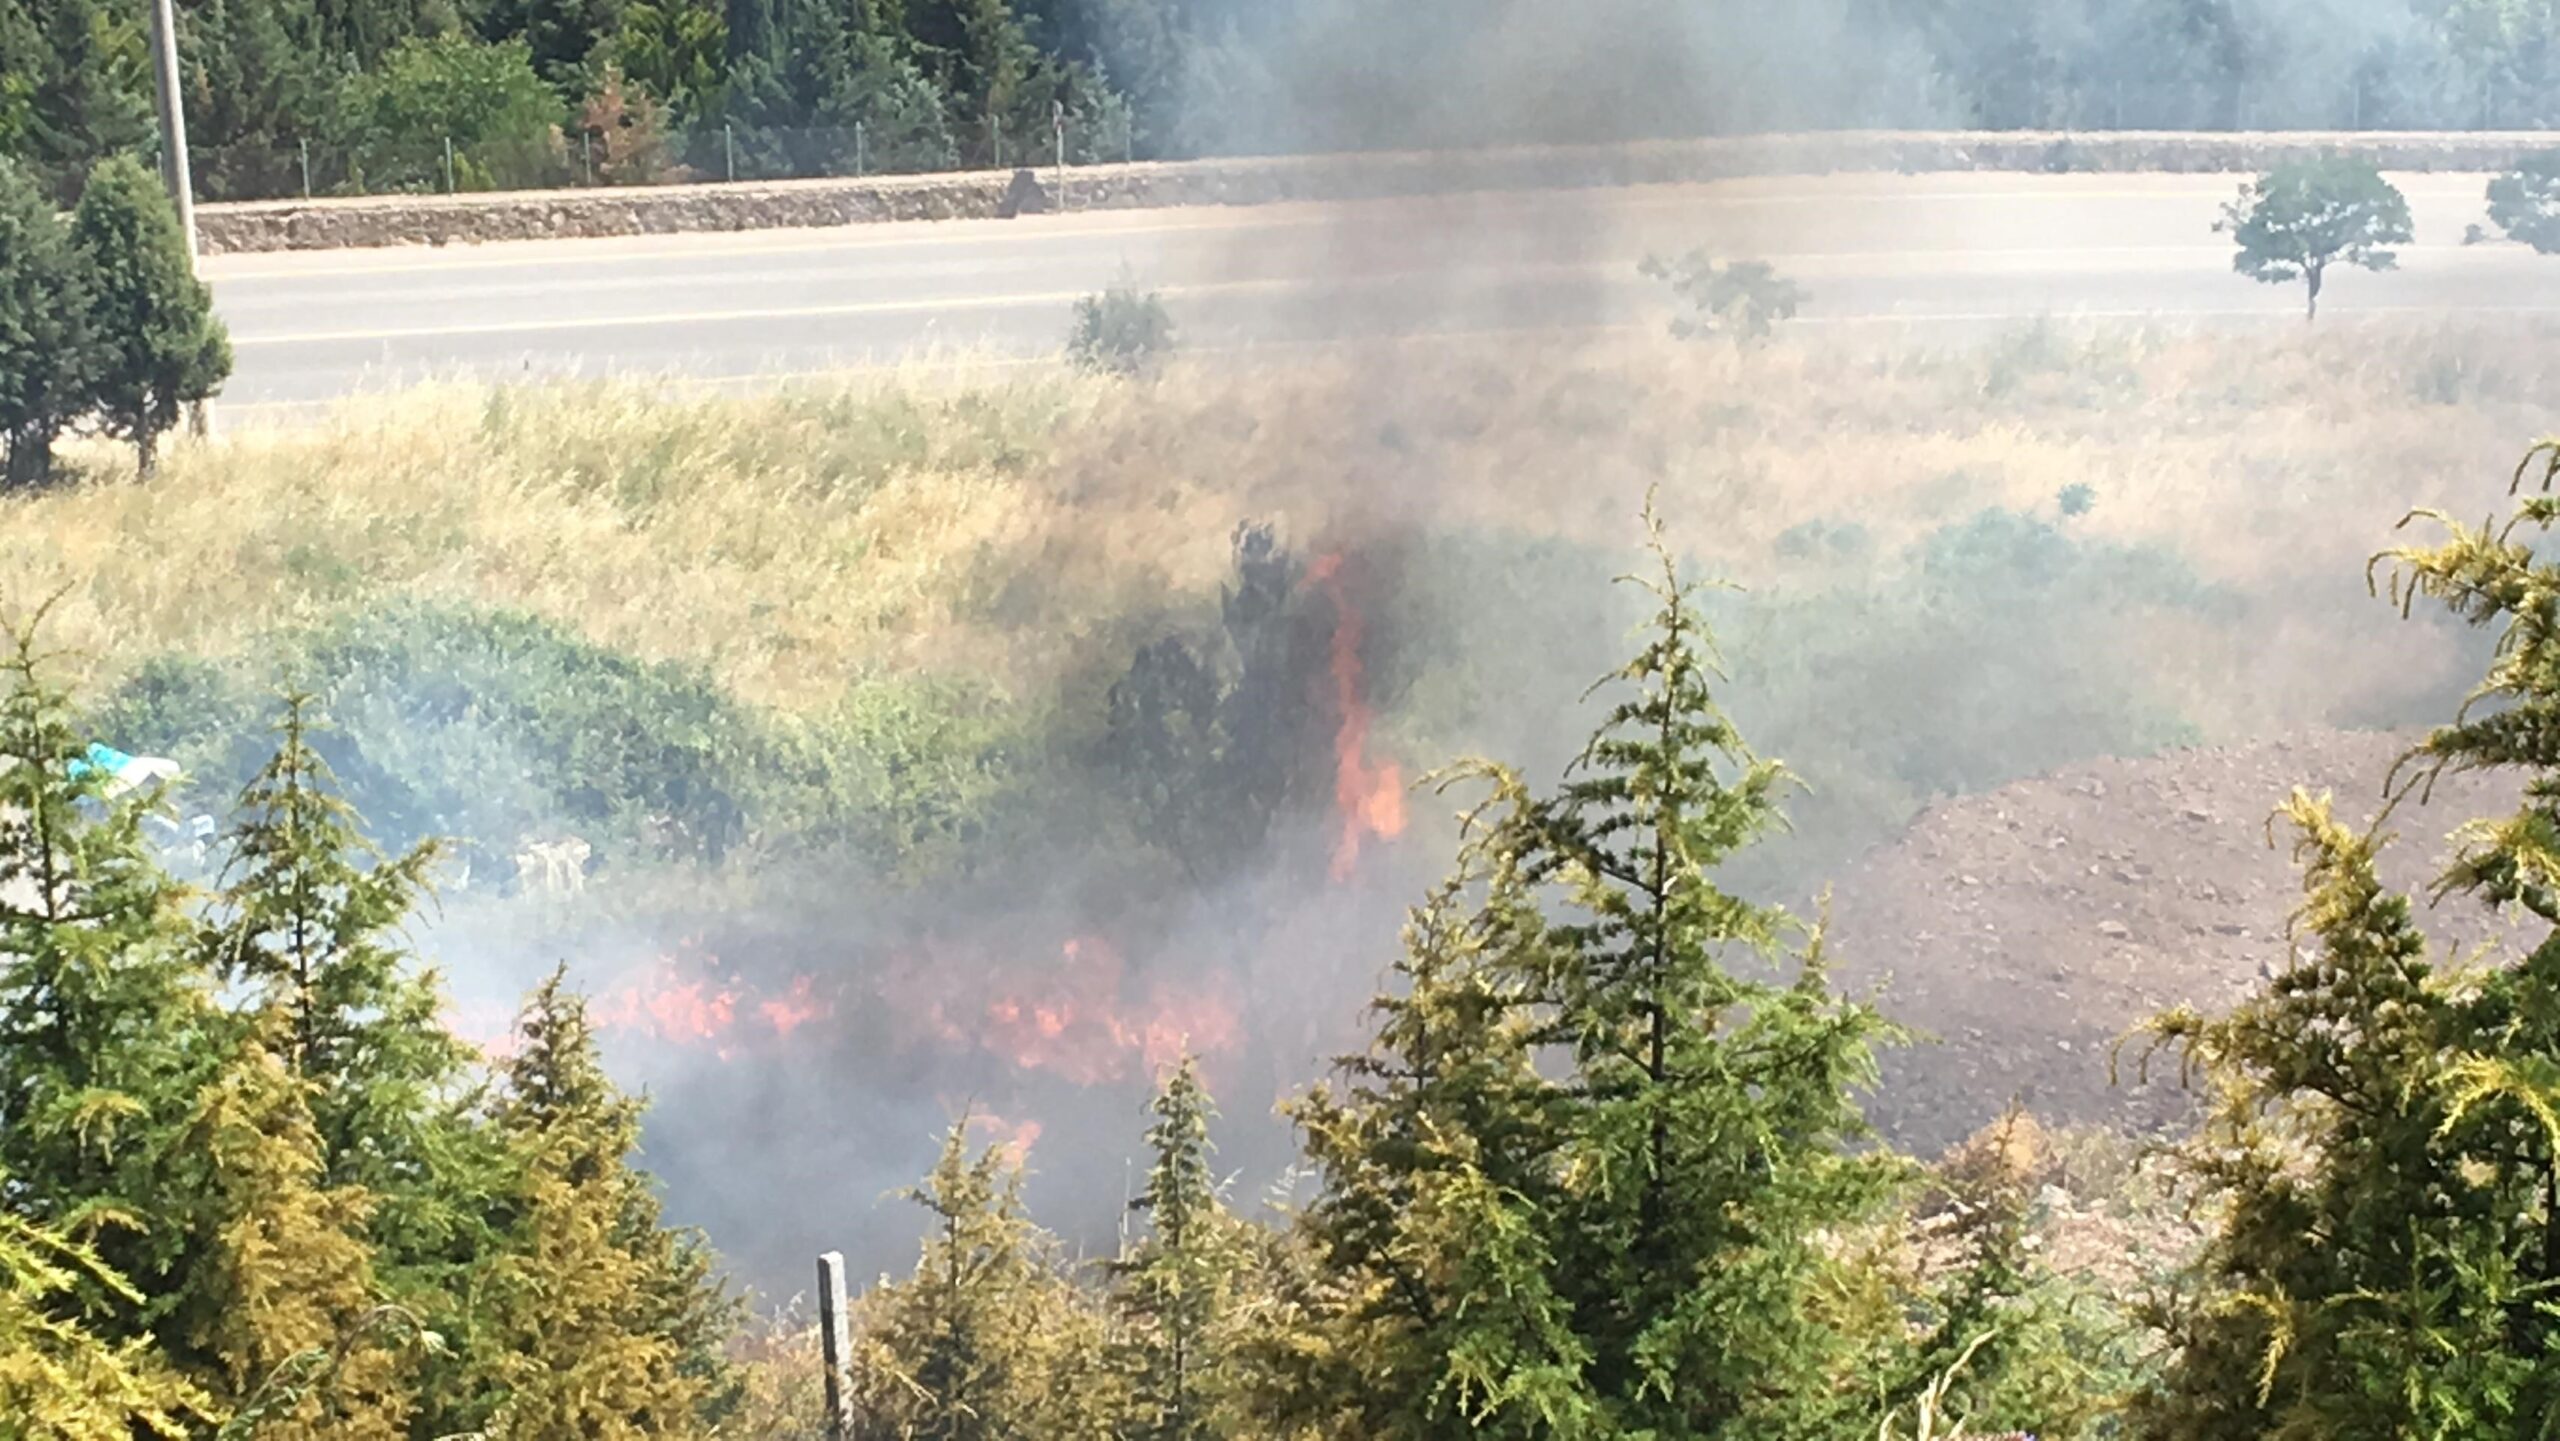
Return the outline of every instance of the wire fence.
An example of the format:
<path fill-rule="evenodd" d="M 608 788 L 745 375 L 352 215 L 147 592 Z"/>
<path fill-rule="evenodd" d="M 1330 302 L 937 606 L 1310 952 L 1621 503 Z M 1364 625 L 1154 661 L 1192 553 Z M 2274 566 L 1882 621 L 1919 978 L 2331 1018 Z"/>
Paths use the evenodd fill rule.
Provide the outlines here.
<path fill-rule="evenodd" d="M 809 178 L 847 178 L 1124 162 L 1136 158 L 1136 137 L 1125 114 L 1087 122 L 1071 116 L 1031 137 L 1007 136 L 999 125 L 965 137 L 941 131 L 878 134 L 866 126 L 785 128 L 718 125 L 675 136 L 600 130 L 554 132 L 535 137 L 464 140 L 436 137 L 352 144 L 300 139 L 271 144 L 192 146 L 190 159 L 198 200 L 209 202 L 648 186 L 704 182 L 754 182 Z"/>

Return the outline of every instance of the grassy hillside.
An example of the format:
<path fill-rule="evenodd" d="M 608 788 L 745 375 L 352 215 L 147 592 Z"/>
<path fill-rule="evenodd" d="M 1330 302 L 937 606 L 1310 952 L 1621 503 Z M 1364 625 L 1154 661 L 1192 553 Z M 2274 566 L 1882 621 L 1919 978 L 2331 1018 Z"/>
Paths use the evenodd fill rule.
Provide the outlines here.
<path fill-rule="evenodd" d="M 849 678 L 884 668 L 966 670 L 1034 684 L 1058 675 L 1092 620 L 1204 587 L 1220 573 L 1234 517 L 1269 514 L 1306 533 L 1329 523 L 1492 527 L 1620 546 L 1641 491 L 1654 483 L 1710 562 L 1746 583 L 1784 576 L 1807 523 L 1851 520 L 1886 550 L 1985 506 L 2048 510 L 2066 486 L 2090 488 L 2089 535 L 2174 545 L 2209 579 L 2334 574 L 2336 554 L 2368 543 L 2374 508 L 2444 493 L 2530 433 L 2560 357 L 2546 332 L 2326 328 L 2313 335 L 2079 337 L 2038 325 L 1977 345 L 1892 351 L 1812 340 L 1753 355 L 1649 341 L 1557 357 L 1416 347 L 1242 369 L 1194 366 L 1144 388 L 1013 367 L 854 378 L 755 395 L 668 394 L 637 386 L 430 390 L 350 404 L 316 429 L 261 433 L 174 454 L 155 485 L 107 484 L 0 502 L 0 564 L 14 602 L 68 586 L 55 633 L 108 675 L 155 651 L 223 652 L 266 630 L 390 596 L 518 607 L 642 658 L 700 664 L 741 697 L 792 707 L 824 702 Z"/>
<path fill-rule="evenodd" d="M 2273 603 L 2303 586 L 2330 596 L 2372 541 L 2374 515 L 2446 497 L 2533 431 L 2560 357 L 2545 332 L 2328 328 L 2311 335 L 2081 337 L 2044 325 L 1968 346 L 1892 350 L 1811 340 L 1752 355 L 1645 341 L 1564 357 L 1414 347 L 1240 369 L 1195 364 L 1144 388 L 1032 369 L 991 367 L 848 379 L 756 395 L 674 394 L 633 386 L 434 390 L 351 404 L 314 429 L 255 434 L 177 453 L 155 484 L 105 483 L 0 504 L 0 593 L 14 609 L 61 591 L 50 632 L 103 688 L 155 656 L 230 657 L 277 633 L 397 603 L 523 612 L 595 647 L 692 668 L 740 703 L 817 716 L 882 677 L 961 679 L 1021 703 L 1043 702 L 1114 661 L 1164 616 L 1196 611 L 1226 573 L 1230 531 L 1242 517 L 1272 519 L 1303 548 L 1462 534 L 1590 549 L 1592 564 L 1612 564 L 1648 485 L 1708 568 L 1778 599 L 1870 576 L 1943 529 L 1994 508 L 2062 524 L 2076 542 L 2171 551 L 2198 581 Z M 2315 647 L 2217 644 L 2218 621 L 2203 616 L 2131 637 L 2162 693 L 2208 733 L 2376 706 L 2404 676 L 2340 672 L 2325 659 L 2288 678 L 2267 673 Z M 2333 612 L 2325 603 L 2259 615 L 2279 640 L 2316 635 Z"/>
<path fill-rule="evenodd" d="M 317 426 L 178 448 L 146 485 L 95 451 L 87 484 L 0 503 L 0 611 L 38 606 L 106 740 L 182 760 L 209 810 L 258 763 L 281 688 L 315 691 L 332 727 L 317 743 L 381 842 L 455 837 L 452 903 L 426 943 L 470 1001 L 502 1005 L 561 956 L 596 1000 L 611 1055 L 654 1092 L 649 1151 L 677 1220 L 702 1223 L 746 1276 L 797 1281 L 811 1251 L 844 1247 L 864 1274 L 911 1257 L 912 1217 L 872 1201 L 930 1165 L 933 1127 L 967 1106 L 1039 1157 L 1033 1200 L 1063 1232 L 1106 1249 L 1123 1200 L 1132 1110 L 1169 1047 L 1199 1049 L 1227 1113 L 1222 1156 L 1258 1191 L 1294 1154 L 1268 1107 L 1347 1046 L 1400 916 L 1449 858 L 1443 802 L 1416 798 L 1411 836 L 1383 795 L 1457 754 L 1490 753 L 1548 780 L 1596 719 L 1570 699 L 1620 656 L 1644 602 L 1605 583 L 1630 563 L 1648 490 L 1694 569 L 1737 582 L 1712 597 L 1731 707 L 1751 741 L 1801 774 L 1790 836 L 1727 872 L 1743 889 L 1803 903 L 1826 878 L 1857 895 L 1863 855 L 1934 799 L 2170 744 L 2435 720 L 2478 659 L 2440 625 L 2394 623 L 2356 578 L 2411 501 L 2476 513 L 2560 378 L 2560 331 L 2520 326 L 2082 335 L 2051 325 L 1934 347 L 1806 335 L 1757 352 L 1634 340 L 1561 357 L 1442 345 L 1176 366 L 1150 382 L 967 364 L 732 396 L 636 385 L 429 391 L 350 404 Z M 583 895 L 507 895 L 518 848 L 567 835 L 593 846 Z M 1849 974 L 1920 956 L 1872 942 Z"/>

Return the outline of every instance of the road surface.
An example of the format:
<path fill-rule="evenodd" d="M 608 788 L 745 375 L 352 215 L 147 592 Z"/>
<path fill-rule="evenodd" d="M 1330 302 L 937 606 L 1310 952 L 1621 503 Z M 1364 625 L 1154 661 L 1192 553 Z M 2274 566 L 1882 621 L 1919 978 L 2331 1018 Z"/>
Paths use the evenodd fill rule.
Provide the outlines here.
<path fill-rule="evenodd" d="M 1636 275 L 1641 256 L 1705 246 L 1721 256 L 1767 258 L 1811 292 L 1803 323 L 1945 329 L 2053 317 L 2275 320 L 2300 315 L 2301 289 L 2257 284 L 2231 272 L 2230 246 L 2210 230 L 2235 176 L 2056 176 L 1977 174 L 1824 177 L 1338 204 L 1056 214 L 1026 218 L 420 249 L 219 256 L 205 265 L 238 353 L 225 414 L 283 413 L 352 392 L 438 377 L 638 373 L 738 379 L 960 352 L 1055 353 L 1075 299 L 1124 277 L 1165 294 L 1187 345 L 1214 347 L 1514 329 L 1563 331 L 1666 324 L 1673 308 L 1661 285 Z M 2412 203 L 2417 235 L 2396 272 L 2334 274 L 2323 313 L 2560 314 L 2560 261 L 2506 243 L 2464 246 L 2465 228 L 2484 221 L 2483 175 L 2395 176 Z"/>

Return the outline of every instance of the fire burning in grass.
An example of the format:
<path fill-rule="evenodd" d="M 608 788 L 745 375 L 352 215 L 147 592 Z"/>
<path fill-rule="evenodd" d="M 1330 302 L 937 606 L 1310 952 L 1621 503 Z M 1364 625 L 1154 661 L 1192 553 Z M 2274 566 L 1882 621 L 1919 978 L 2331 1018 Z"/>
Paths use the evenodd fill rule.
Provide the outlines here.
<path fill-rule="evenodd" d="M 1232 1003 L 1214 989 L 1159 977 L 1133 986 L 1115 949 L 1089 936 L 1065 941 L 1054 960 L 1024 971 L 953 965 L 946 956 L 924 954 L 885 969 L 869 1002 L 921 1022 L 909 1032 L 954 1050 L 984 1053 L 1006 1061 L 1013 1069 L 1089 1088 L 1142 1077 L 1190 1052 L 1213 1056 L 1241 1043 L 1242 1022 Z M 796 975 L 778 990 L 763 991 L 712 956 L 687 949 L 658 959 L 600 993 L 590 1012 L 601 1030 L 712 1054 L 725 1061 L 780 1045 L 834 1017 L 838 1005 L 811 975 Z"/>
<path fill-rule="evenodd" d="M 1335 737 L 1335 804 L 1340 830 L 1331 864 L 1335 881 L 1346 880 L 1356 867 L 1363 844 L 1369 838 L 1391 839 L 1401 834 L 1406 824 L 1404 786 L 1399 768 L 1390 762 L 1372 762 L 1367 751 L 1373 715 L 1365 694 L 1362 652 L 1366 620 L 1343 584 L 1341 555 L 1333 553 L 1317 557 L 1308 575 L 1323 588 L 1335 612 L 1328 667 L 1337 722 Z"/>

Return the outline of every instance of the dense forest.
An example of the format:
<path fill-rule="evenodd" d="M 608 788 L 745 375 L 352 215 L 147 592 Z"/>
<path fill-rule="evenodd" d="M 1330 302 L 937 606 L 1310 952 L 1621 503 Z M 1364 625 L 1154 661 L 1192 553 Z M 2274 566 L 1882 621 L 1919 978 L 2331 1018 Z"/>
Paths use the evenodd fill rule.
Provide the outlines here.
<path fill-rule="evenodd" d="M 2542 128 L 2560 116 L 2560 13 L 2549 0 L 1838 0 L 1777 10 L 1752 4 L 1442 0 L 1388 7 L 1343 0 L 1250 5 L 1234 0 L 182 0 L 180 45 L 198 186 L 206 198 L 877 172 L 1245 152 L 1506 141 L 1567 141 L 1840 125 L 2207 129 Z M 0 150 L 46 173 L 66 199 L 98 158 L 152 146 L 145 14 L 140 0 L 0 0 Z"/>

